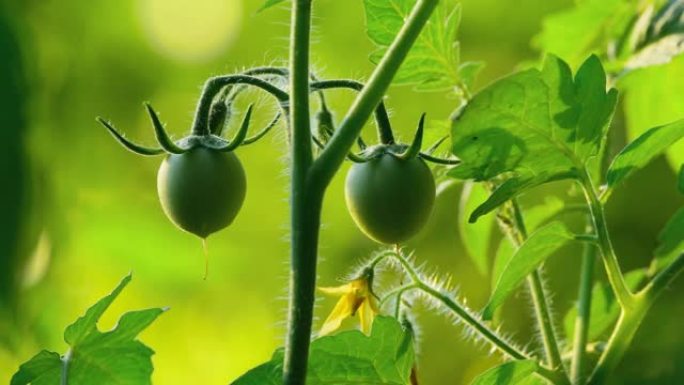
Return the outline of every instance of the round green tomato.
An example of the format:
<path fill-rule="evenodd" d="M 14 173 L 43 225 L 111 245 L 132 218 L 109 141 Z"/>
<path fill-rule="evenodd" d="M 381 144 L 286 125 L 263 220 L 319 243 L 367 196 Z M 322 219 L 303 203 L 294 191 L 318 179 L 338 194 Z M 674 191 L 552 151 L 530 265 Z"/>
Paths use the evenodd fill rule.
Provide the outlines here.
<path fill-rule="evenodd" d="M 160 166 L 157 179 L 158 195 L 164 211 L 172 222 L 182 229 L 203 238 L 230 225 L 237 215 L 244 201 L 246 192 L 246 177 L 241 163 L 233 152 L 220 152 L 203 147 L 197 147 L 183 154 L 177 155 L 169 155 Z"/>
<path fill-rule="evenodd" d="M 385 153 L 367 162 L 354 164 L 347 175 L 345 193 L 348 210 L 357 225 L 368 237 L 381 243 L 390 244 L 397 244 L 411 238 L 424 226 L 430 215 L 435 199 L 435 183 L 431 171 L 422 159 L 416 157 L 406 160 L 401 159 L 389 153 Z"/>

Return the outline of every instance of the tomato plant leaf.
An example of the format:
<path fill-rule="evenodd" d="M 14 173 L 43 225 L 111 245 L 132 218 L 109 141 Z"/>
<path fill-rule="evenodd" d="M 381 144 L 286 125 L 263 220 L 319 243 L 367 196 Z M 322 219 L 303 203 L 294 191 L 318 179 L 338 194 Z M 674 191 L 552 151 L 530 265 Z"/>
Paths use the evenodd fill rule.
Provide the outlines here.
<path fill-rule="evenodd" d="M 450 171 L 451 176 L 462 179 L 489 180 L 503 174 L 508 178 L 471 217 L 471 221 L 525 190 L 549 181 L 577 177 L 581 169 L 601 151 L 615 106 L 617 93 L 613 88 L 606 92 L 606 76 L 599 60 L 594 55 L 586 60 L 573 78 L 569 65 L 558 58 L 549 54 L 541 70 L 532 69 L 517 73 L 497 81 L 476 95 L 460 114 L 454 119 L 452 127 L 452 151 L 463 163 Z"/>
<path fill-rule="evenodd" d="M 555 216 L 564 209 L 564 203 L 561 199 L 554 197 L 548 197 L 543 203 L 524 209 L 524 219 L 527 230 L 531 233 L 542 226 L 551 222 L 554 216 Z M 507 238 L 501 240 L 496 252 L 492 273 L 491 288 L 493 291 L 500 278 L 504 268 L 515 253 L 515 249 L 513 245 Z"/>
<path fill-rule="evenodd" d="M 678 90 L 684 89 L 684 55 L 678 57 L 666 65 L 641 69 L 627 75 L 621 83 L 625 94 L 623 102 L 625 114 L 628 140 L 632 141 L 653 127 L 667 125 L 682 118 L 682 106 L 684 106 L 684 93 L 678 92 Z M 665 152 L 670 163 L 675 171 L 684 161 L 684 141 L 680 141 Z"/>
<path fill-rule="evenodd" d="M 559 180 L 573 177 L 575 175 L 571 172 L 567 173 L 549 174 L 544 172 L 540 174 L 514 177 L 508 179 L 495 189 L 485 202 L 476 207 L 468 220 L 472 223 L 477 221 L 479 217 L 488 213 L 495 209 L 521 192 L 541 184 L 547 183 L 555 180 Z"/>
<path fill-rule="evenodd" d="M 472 62 L 460 63 L 459 45 L 456 40 L 461 14 L 460 5 L 456 4 L 451 0 L 441 2 L 419 36 L 392 82 L 399 85 L 416 84 L 418 89 L 428 91 L 450 89 L 459 84 L 463 83 L 469 87 L 481 68 L 481 64 Z M 366 18 L 367 34 L 378 49 L 371 54 L 371 61 L 375 63 L 379 62 L 401 28 L 417 0 L 364 0 Z"/>
<path fill-rule="evenodd" d="M 343 332 L 336 335 L 319 338 L 311 343 L 307 384 L 314 385 L 355 383 L 402 385 L 408 384 L 414 360 L 414 355 L 411 332 L 406 332 L 395 318 L 380 316 L 375 318 L 370 337 L 356 330 Z M 232 383 L 234 385 L 261 385 L 268 384 L 277 385 L 282 384 L 282 372 L 283 350 L 278 348 L 270 361 L 251 370 Z"/>
<path fill-rule="evenodd" d="M 588 335 L 589 341 L 595 341 L 602 337 L 605 332 L 616 322 L 620 312 L 620 306 L 616 299 L 610 286 L 607 282 L 598 282 L 592 287 L 589 329 Z M 639 269 L 625 273 L 625 280 L 628 287 L 633 291 L 638 289 L 642 284 L 646 277 L 646 269 Z M 566 314 L 564 318 L 564 327 L 566 335 L 571 339 L 574 334 L 576 317 L 577 317 L 577 309 L 574 305 Z"/>
<path fill-rule="evenodd" d="M 12 377 L 10 385 L 22 385 L 26 384 L 41 385 L 56 385 L 60 384 L 62 368 L 62 363 L 60 355 L 54 352 L 43 350 L 28 361 L 20 366 L 19 371 Z"/>
<path fill-rule="evenodd" d="M 684 120 L 680 120 L 669 124 L 653 128 L 647 131 L 625 147 L 614 159 L 608 170 L 606 179 L 608 188 L 613 188 L 628 177 L 632 172 L 644 166 L 662 153 L 669 147 L 675 144 L 684 137 Z"/>
<path fill-rule="evenodd" d="M 547 17 L 542 23 L 542 31 L 534 40 L 534 44 L 545 52 L 553 53 L 562 57 L 574 66 L 578 64 L 589 54 L 603 52 L 610 41 L 614 40 L 624 33 L 637 9 L 637 3 L 629 0 L 586 0 L 576 2 L 574 7 L 558 12 Z"/>
<path fill-rule="evenodd" d="M 494 223 L 496 219 L 494 216 L 487 216 L 475 223 L 469 223 L 468 214 L 474 210 L 477 205 L 489 195 L 487 189 L 484 184 L 467 181 L 464 186 L 462 192 L 459 211 L 459 231 L 465 250 L 481 274 L 486 276 L 489 271 L 489 248 L 494 231 Z"/>
<path fill-rule="evenodd" d="M 492 368 L 477 376 L 471 383 L 471 385 L 515 385 L 520 383 L 520 381 L 532 376 L 538 369 L 537 363 L 533 360 L 520 360 L 518 361 L 511 361 Z"/>
<path fill-rule="evenodd" d="M 151 376 L 153 369 L 151 358 L 154 351 L 136 339 L 138 334 L 150 325 L 165 309 L 153 308 L 125 313 L 112 330 L 103 333 L 97 329 L 97 321 L 131 280 L 130 274 L 122 280 L 112 293 L 101 299 L 73 324 L 67 327 L 64 336 L 70 347 L 68 352 L 61 357 L 56 353 L 43 350 L 21 366 L 12 379 L 11 385 L 46 385 L 59 384 L 65 370 L 69 385 L 90 385 L 95 378 L 102 385 L 134 385 L 151 384 Z"/>
<path fill-rule="evenodd" d="M 281 3 L 285 1 L 286 0 L 266 0 L 262 6 L 257 10 L 257 12 L 261 12 L 265 10 Z"/>
<path fill-rule="evenodd" d="M 670 263 L 681 254 L 684 253 L 684 207 L 681 207 L 669 220 L 659 234 L 658 239 L 658 246 L 654 253 L 655 258 L 652 267 L 656 271 L 661 269 Z"/>
<path fill-rule="evenodd" d="M 495 309 L 502 304 L 505 300 L 524 280 L 528 275 L 538 267 L 550 256 L 562 247 L 569 241 L 574 239 L 574 234 L 569 231 L 563 223 L 559 222 L 554 222 L 541 228 L 533 233 L 520 247 L 513 255 L 503 269 L 487 304 L 483 311 L 483 317 L 490 320 Z"/>

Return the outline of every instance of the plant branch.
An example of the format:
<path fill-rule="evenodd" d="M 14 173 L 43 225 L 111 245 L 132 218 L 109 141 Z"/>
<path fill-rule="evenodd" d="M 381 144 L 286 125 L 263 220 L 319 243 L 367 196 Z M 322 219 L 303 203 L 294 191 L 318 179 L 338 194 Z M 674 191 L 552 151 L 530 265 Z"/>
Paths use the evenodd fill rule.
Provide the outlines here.
<path fill-rule="evenodd" d="M 292 4 L 290 63 L 290 124 L 292 133 L 291 238 L 291 263 L 288 331 L 283 368 L 283 385 L 304 385 L 306 381 L 307 368 L 313 316 L 314 295 L 315 289 L 318 240 L 323 191 L 315 192 L 308 188 L 308 174 L 313 160 L 310 125 L 309 96 L 309 56 L 312 0 L 294 0 Z"/>
<path fill-rule="evenodd" d="M 287 93 L 269 82 L 259 78 L 247 75 L 229 75 L 213 77 L 206 81 L 197 106 L 192 129 L 193 135 L 205 135 L 210 133 L 208 121 L 212 102 L 217 93 L 221 91 L 224 87 L 235 84 L 246 84 L 260 88 L 274 96 L 281 104 L 287 101 L 289 97 Z"/>
<path fill-rule="evenodd" d="M 418 0 L 404 25 L 371 76 L 368 83 L 357 97 L 351 108 L 326 148 L 315 162 L 311 171 L 311 181 L 317 184 L 319 189 L 325 189 L 341 165 L 364 125 L 378 104 L 382 99 L 394 76 L 440 0 Z"/>
<path fill-rule="evenodd" d="M 382 143 L 390 139 L 393 144 L 394 140 L 387 110 L 383 101 L 381 100 L 378 104 L 374 114 L 379 138 Z M 363 83 L 354 80 L 344 79 L 333 79 L 331 80 L 323 80 L 314 82 L 310 85 L 312 91 L 337 88 L 346 88 L 358 91 L 362 91 L 364 87 Z"/>
<path fill-rule="evenodd" d="M 657 274 L 642 291 L 647 298 L 652 301 L 665 290 L 684 269 L 684 253 L 680 253 L 676 259 Z"/>
<path fill-rule="evenodd" d="M 526 354 L 510 344 L 487 326 L 479 319 L 470 312 L 465 306 L 458 303 L 449 296 L 434 288 L 422 280 L 412 265 L 400 252 L 387 255 L 395 258 L 413 281 L 412 284 L 402 288 L 409 290 L 414 288 L 422 291 L 442 303 L 464 322 L 481 336 L 504 353 L 511 358 L 521 360 L 531 358 Z"/>
<path fill-rule="evenodd" d="M 548 301 L 542 281 L 540 269 L 535 269 L 527 278 L 529 287 L 533 302 L 535 314 L 542 338 L 546 357 L 551 368 L 560 370 L 565 378 L 564 383 L 569 382 L 565 373 L 555 331 Z M 528 236 L 521 209 L 516 199 L 511 200 L 511 208 L 516 236 L 508 238 L 513 242 L 516 247 L 520 247 L 526 240 Z"/>
<path fill-rule="evenodd" d="M 590 385 L 603 385 L 617 366 L 624 355 L 632 340 L 648 309 L 649 305 L 639 297 L 635 297 L 632 301 L 633 302 L 629 309 L 622 309 L 620 316 L 606 347 L 606 349 L 601 356 L 587 384 Z"/>
<path fill-rule="evenodd" d="M 665 290 L 684 269 L 684 253 L 678 256 L 672 263 L 658 273 L 649 284 L 636 295 L 632 295 L 631 306 L 623 309 L 617 324 L 599 361 L 588 383 L 590 385 L 601 385 L 615 369 L 623 357 L 647 312 L 660 294 Z"/>
<path fill-rule="evenodd" d="M 577 314 L 575 322 L 572 359 L 571 364 L 571 380 L 573 384 L 582 384 L 584 380 L 584 375 L 585 369 L 589 328 L 591 313 L 592 290 L 596 255 L 597 249 L 595 245 L 589 243 L 584 245 L 584 249 L 582 259 L 580 281 L 578 293 Z M 588 231 L 592 231 L 592 225 L 587 225 Z"/>
<path fill-rule="evenodd" d="M 623 309 L 631 307 L 634 301 L 634 296 L 627 286 L 620 268 L 619 263 L 611 242 L 604 213 L 603 205 L 594 187 L 590 177 L 585 169 L 581 181 L 584 192 L 590 211 L 594 227 L 597 235 L 599 247 L 609 281 L 618 301 Z"/>

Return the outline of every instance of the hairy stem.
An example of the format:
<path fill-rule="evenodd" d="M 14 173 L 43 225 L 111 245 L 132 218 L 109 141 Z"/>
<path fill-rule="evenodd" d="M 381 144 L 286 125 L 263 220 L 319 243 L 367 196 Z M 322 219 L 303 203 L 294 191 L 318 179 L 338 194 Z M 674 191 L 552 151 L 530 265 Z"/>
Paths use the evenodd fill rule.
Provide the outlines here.
<path fill-rule="evenodd" d="M 382 99 L 394 76 L 440 0 L 418 0 L 404 25 L 371 76 L 370 80 L 355 100 L 351 108 L 326 148 L 315 162 L 311 171 L 311 180 L 318 184 L 319 188 L 325 188 L 341 165 L 364 125 L 378 104 Z"/>
<path fill-rule="evenodd" d="M 517 360 L 529 360 L 533 358 L 510 343 L 469 310 L 465 305 L 461 304 L 449 295 L 425 282 L 409 260 L 408 260 L 398 248 L 395 252 L 387 251 L 377 255 L 369 264 L 369 268 L 374 268 L 382 262 L 390 258 L 398 262 L 407 276 L 411 279 L 411 283 L 393 290 L 382 298 L 380 303 L 383 304 L 393 296 L 396 296 L 395 314 L 399 313 L 402 297 L 406 293 L 413 290 L 418 290 L 437 301 L 454 313 L 456 317 L 467 325 L 481 337 L 509 358 Z M 562 368 L 547 368 L 539 365 L 537 372 L 538 375 L 557 385 L 563 385 L 568 383 L 567 377 Z"/>
<path fill-rule="evenodd" d="M 381 100 L 378 104 L 375 110 L 375 118 L 379 139 L 383 144 L 387 140 L 394 142 L 394 140 L 387 110 L 383 101 Z M 358 91 L 363 90 L 364 84 L 355 80 L 343 79 L 332 79 L 313 82 L 311 85 L 312 91 L 339 88 L 346 88 Z"/>
<path fill-rule="evenodd" d="M 522 360 L 530 358 L 526 354 L 509 344 L 503 339 L 499 337 L 496 333 L 479 320 L 473 316 L 463 307 L 447 295 L 422 282 L 417 283 L 419 289 L 437 300 L 453 312 L 464 322 L 482 337 L 495 346 L 506 355 L 514 359 Z"/>
<path fill-rule="evenodd" d="M 311 11 L 311 0 L 294 0 L 292 4 L 290 63 L 290 124 L 292 133 L 291 238 L 291 257 L 290 296 L 287 339 L 285 347 L 283 374 L 283 384 L 288 385 L 305 385 L 313 316 L 314 295 L 315 289 L 318 239 L 323 192 L 315 191 L 308 188 L 307 177 L 313 158 L 311 142 L 309 99 L 309 58 Z"/>
<path fill-rule="evenodd" d="M 587 347 L 589 328 L 591 313 L 592 290 L 596 255 L 597 250 L 594 244 L 586 243 L 584 248 L 581 265 L 581 271 L 579 288 L 578 292 L 577 315 L 575 323 L 572 358 L 571 365 L 571 380 L 573 384 L 583 384 L 586 360 Z M 588 225 L 588 231 L 592 231 L 592 226 Z"/>
<path fill-rule="evenodd" d="M 211 105 L 214 98 L 224 87 L 236 84 L 245 84 L 257 87 L 273 95 L 281 104 L 287 102 L 289 95 L 281 89 L 265 80 L 255 77 L 247 75 L 229 75 L 213 77 L 206 81 L 203 89 L 196 109 L 192 130 L 192 135 L 206 135 L 210 133 L 209 124 Z"/>
<path fill-rule="evenodd" d="M 410 262 L 400 253 L 395 253 L 387 256 L 393 257 L 399 262 L 406 273 L 412 279 L 413 283 L 403 288 L 399 293 L 409 290 L 414 289 L 420 290 L 444 304 L 449 309 L 454 312 L 456 316 L 477 332 L 478 334 L 511 358 L 521 360 L 530 358 L 526 354 L 515 347 L 511 345 L 492 330 L 479 319 L 474 316 L 467 310 L 465 306 L 458 303 L 449 296 L 434 288 L 422 280 Z"/>
<path fill-rule="evenodd" d="M 587 203 L 588 203 L 594 227 L 597 235 L 599 247 L 609 281 L 618 301 L 623 309 L 631 307 L 634 301 L 634 296 L 627 286 L 620 268 L 619 263 L 611 242 L 608 229 L 602 202 L 600 200 L 589 175 L 585 170 L 584 174 L 581 181 Z"/>
<path fill-rule="evenodd" d="M 542 337 L 546 357 L 551 368 L 565 372 L 555 331 L 548 301 L 542 281 L 540 269 L 536 269 L 527 278 L 537 321 Z M 527 239 L 528 235 L 521 209 L 517 201 L 514 198 L 511 203 L 513 218 L 513 224 L 516 230 L 517 238 L 512 239 L 517 248 Z M 569 382 L 566 377 L 564 383 Z"/>

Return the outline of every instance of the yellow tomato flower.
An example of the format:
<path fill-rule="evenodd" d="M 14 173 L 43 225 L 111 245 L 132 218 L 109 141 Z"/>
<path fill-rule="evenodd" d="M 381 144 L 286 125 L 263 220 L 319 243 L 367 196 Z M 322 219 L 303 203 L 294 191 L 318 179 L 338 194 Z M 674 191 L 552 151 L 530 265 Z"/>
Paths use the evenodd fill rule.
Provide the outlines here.
<path fill-rule="evenodd" d="M 363 276 L 341 286 L 335 287 L 323 287 L 318 289 L 323 293 L 341 297 L 330 314 L 325 321 L 319 333 L 319 336 L 324 336 L 338 329 L 345 318 L 353 316 L 358 312 L 360 321 L 360 328 L 363 333 L 369 334 L 375 315 L 379 313 L 371 288 L 372 280 L 370 274 L 363 274 Z"/>

